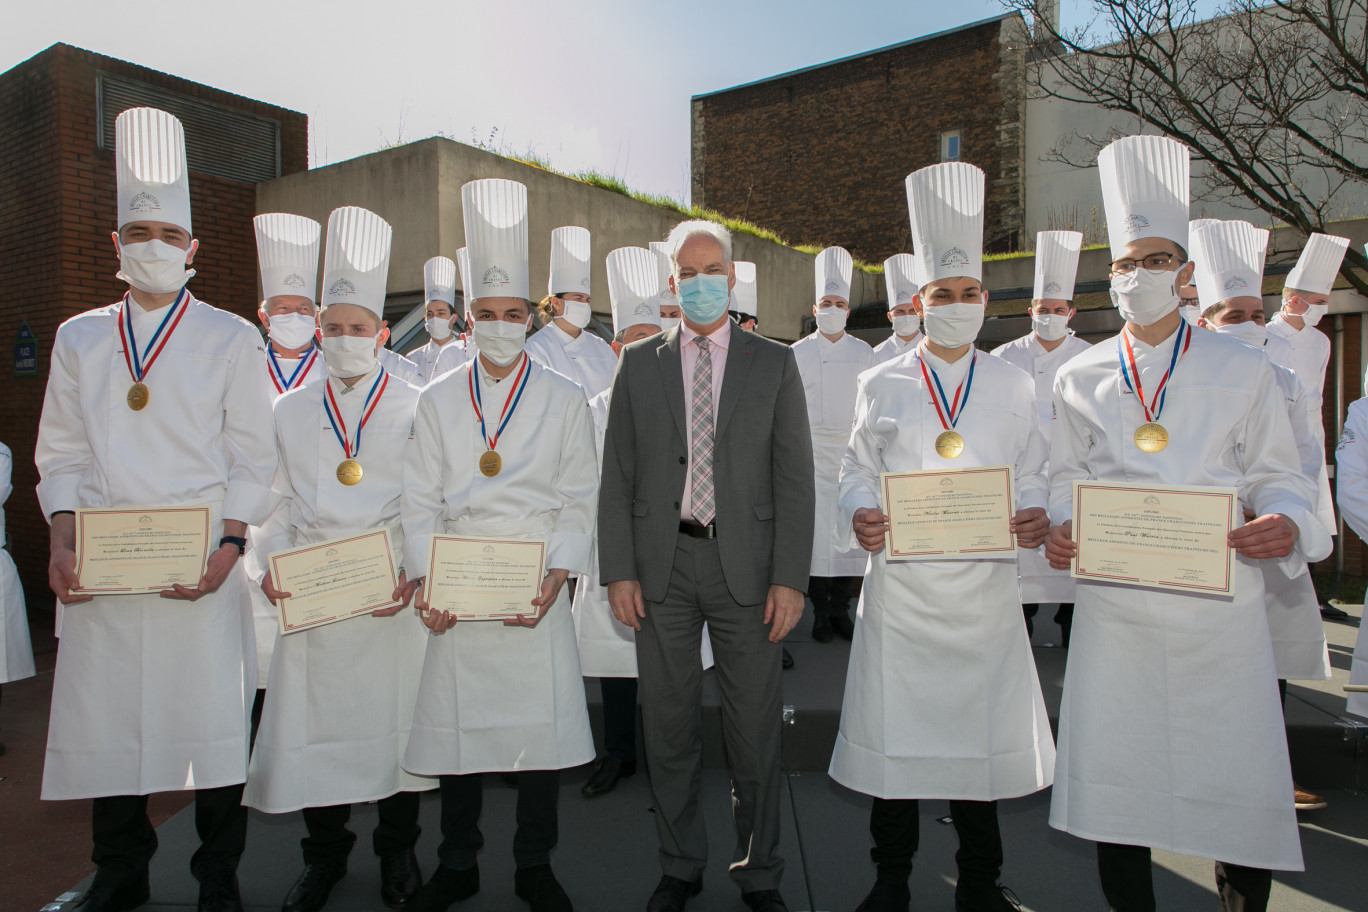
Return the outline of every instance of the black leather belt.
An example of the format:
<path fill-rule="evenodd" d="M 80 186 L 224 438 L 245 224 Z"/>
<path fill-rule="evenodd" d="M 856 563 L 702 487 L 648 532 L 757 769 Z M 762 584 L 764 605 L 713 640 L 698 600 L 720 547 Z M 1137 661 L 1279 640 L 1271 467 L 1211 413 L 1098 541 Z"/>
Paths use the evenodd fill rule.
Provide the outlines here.
<path fill-rule="evenodd" d="M 711 523 L 707 525 L 703 525 L 691 522 L 682 521 L 678 524 L 680 533 L 699 539 L 716 539 L 716 530 L 715 523 Z"/>

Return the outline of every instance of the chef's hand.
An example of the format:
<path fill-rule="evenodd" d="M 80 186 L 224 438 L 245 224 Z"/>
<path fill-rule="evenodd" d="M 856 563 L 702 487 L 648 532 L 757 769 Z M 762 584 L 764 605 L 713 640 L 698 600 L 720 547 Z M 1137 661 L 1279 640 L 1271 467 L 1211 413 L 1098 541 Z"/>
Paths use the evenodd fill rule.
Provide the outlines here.
<path fill-rule="evenodd" d="M 75 570 L 76 560 L 74 549 L 75 535 L 75 514 L 63 513 L 51 516 L 49 578 L 50 588 L 61 602 L 68 605 L 91 600 L 92 595 L 83 595 L 77 591 L 78 581 Z"/>
<path fill-rule="evenodd" d="M 870 552 L 876 552 L 884 549 L 884 539 L 889 527 L 889 517 L 876 508 L 860 508 L 854 513 L 852 524 L 857 540 L 861 547 Z"/>
<path fill-rule="evenodd" d="M 636 579 L 610 582 L 607 587 L 610 608 L 615 618 L 621 623 L 637 631 L 641 629 L 640 620 L 645 617 L 644 601 L 640 584 Z"/>
<path fill-rule="evenodd" d="M 424 578 L 415 579 L 414 605 L 424 625 L 434 634 L 440 635 L 448 630 L 457 623 L 456 617 L 447 611 L 431 609 L 430 604 L 425 597 L 424 587 Z"/>
<path fill-rule="evenodd" d="M 1016 536 L 1018 545 L 1024 548 L 1036 548 L 1044 543 L 1049 533 L 1049 518 L 1044 508 L 1033 507 L 1018 511 L 1010 520 L 1010 531 Z"/>
<path fill-rule="evenodd" d="M 170 590 L 163 590 L 160 594 L 162 598 L 194 601 L 206 595 L 217 591 L 226 579 L 241 555 L 239 547 L 230 543 L 223 545 L 208 558 L 205 572 L 196 586 L 192 588 L 179 584 L 174 584 Z"/>
<path fill-rule="evenodd" d="M 1252 559 L 1280 558 L 1291 554 L 1298 540 L 1299 530 L 1295 523 L 1283 514 L 1266 514 L 1228 533 L 1228 545 L 1243 556 Z"/>
<path fill-rule="evenodd" d="M 1061 525 L 1051 527 L 1045 546 L 1045 554 L 1052 568 L 1059 570 L 1068 570 L 1073 560 L 1077 555 L 1078 551 L 1077 545 L 1072 539 L 1072 524 L 1071 520 Z"/>
<path fill-rule="evenodd" d="M 271 573 L 267 572 L 263 578 L 260 588 L 265 596 L 270 600 L 272 604 L 278 606 L 280 599 L 292 597 L 290 592 L 283 592 L 276 589 L 273 584 Z"/>
<path fill-rule="evenodd" d="M 504 620 L 504 625 L 528 628 L 535 628 L 540 622 L 555 601 L 570 572 L 566 569 L 552 568 L 547 573 L 542 582 L 539 597 L 532 600 L 531 604 L 538 609 L 536 614 L 531 616 L 521 614 Z"/>
<path fill-rule="evenodd" d="M 773 583 L 769 588 L 766 600 L 764 623 L 771 626 L 769 641 L 773 643 L 780 643 L 796 625 L 801 617 L 804 609 L 804 594 L 799 590 Z"/>
<path fill-rule="evenodd" d="M 401 570 L 397 585 L 392 594 L 392 600 L 400 603 L 390 608 L 379 609 L 372 612 L 373 617 L 388 617 L 396 615 L 410 604 L 419 581 L 409 582 L 406 577 L 406 572 Z"/>

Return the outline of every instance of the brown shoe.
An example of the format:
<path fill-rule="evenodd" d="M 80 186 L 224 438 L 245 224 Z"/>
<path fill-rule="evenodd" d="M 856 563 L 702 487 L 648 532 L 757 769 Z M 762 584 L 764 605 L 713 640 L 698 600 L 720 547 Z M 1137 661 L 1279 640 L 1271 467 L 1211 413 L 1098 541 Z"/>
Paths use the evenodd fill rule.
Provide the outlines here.
<path fill-rule="evenodd" d="M 1319 810 L 1327 807 L 1328 803 L 1323 797 L 1307 791 L 1294 782 L 1294 803 L 1296 810 L 1301 811 Z"/>

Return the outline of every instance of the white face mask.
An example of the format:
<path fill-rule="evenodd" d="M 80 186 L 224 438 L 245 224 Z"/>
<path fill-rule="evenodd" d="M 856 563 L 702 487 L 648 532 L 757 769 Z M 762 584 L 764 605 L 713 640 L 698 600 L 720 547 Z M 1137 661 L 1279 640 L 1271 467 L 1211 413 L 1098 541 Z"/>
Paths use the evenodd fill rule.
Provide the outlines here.
<path fill-rule="evenodd" d="M 817 327 L 822 334 L 834 335 L 843 332 L 849 315 L 847 310 L 835 306 L 817 309 L 815 316 Z"/>
<path fill-rule="evenodd" d="M 1308 310 L 1303 314 L 1298 315 L 1289 313 L 1286 309 L 1286 305 L 1284 303 L 1283 313 L 1288 316 L 1298 316 L 1303 320 L 1305 327 L 1313 327 L 1317 325 L 1321 319 L 1328 311 L 1328 304 L 1307 304 Z"/>
<path fill-rule="evenodd" d="M 680 325 L 681 318 L 662 317 L 661 322 L 662 332 L 666 332 Z"/>
<path fill-rule="evenodd" d="M 1200 307 L 1197 305 L 1180 305 L 1179 309 L 1183 319 L 1196 328 L 1200 315 Z"/>
<path fill-rule="evenodd" d="M 427 332 L 431 339 L 440 343 L 448 338 L 452 335 L 452 329 L 451 324 L 448 318 L 438 317 L 431 317 L 424 320 L 424 325 Z"/>
<path fill-rule="evenodd" d="M 909 314 L 905 315 L 895 315 L 892 320 L 892 324 L 895 335 L 905 338 L 910 338 L 920 330 L 921 318 L 918 314 Z"/>
<path fill-rule="evenodd" d="M 120 270 L 116 277 L 137 289 L 150 294 L 167 294 L 179 291 L 196 272 L 186 268 L 186 261 L 190 253 L 189 249 L 183 250 L 158 239 L 147 241 L 120 245 Z"/>
<path fill-rule="evenodd" d="M 592 317 L 592 310 L 589 304 L 581 301 L 566 299 L 562 299 L 564 306 L 562 318 L 578 329 L 586 328 Z"/>
<path fill-rule="evenodd" d="M 313 340 L 316 328 L 316 321 L 314 317 L 297 313 L 276 314 L 269 318 L 269 338 L 283 348 L 290 350 L 302 349 Z"/>
<path fill-rule="evenodd" d="M 1148 326 L 1154 324 L 1178 307 L 1179 299 L 1176 283 L 1178 272 L 1161 271 L 1156 273 L 1139 266 L 1130 273 L 1114 275 L 1111 280 L 1111 298 L 1124 320 L 1138 326 Z"/>
<path fill-rule="evenodd" d="M 1216 332 L 1231 336 L 1249 345 L 1259 348 L 1263 348 L 1267 340 L 1267 327 L 1251 320 L 1236 324 L 1214 326 Z"/>
<path fill-rule="evenodd" d="M 985 318 L 985 307 L 981 304 L 966 302 L 954 302 L 946 304 L 926 307 L 923 313 L 924 331 L 929 340 L 940 346 L 954 349 L 973 342 L 977 337 Z"/>
<path fill-rule="evenodd" d="M 480 353 L 495 364 L 501 367 L 514 363 L 523 351 L 530 323 L 521 324 L 500 320 L 476 320 L 470 325 Z"/>
<path fill-rule="evenodd" d="M 1032 323 L 1035 334 L 1044 341 L 1056 341 L 1065 337 L 1068 332 L 1068 316 L 1057 314 L 1032 314 Z"/>
<path fill-rule="evenodd" d="M 330 374 L 339 379 L 345 379 L 362 376 L 370 372 L 377 365 L 377 350 L 380 334 L 371 337 L 359 336 L 324 336 L 321 343 L 325 364 Z"/>

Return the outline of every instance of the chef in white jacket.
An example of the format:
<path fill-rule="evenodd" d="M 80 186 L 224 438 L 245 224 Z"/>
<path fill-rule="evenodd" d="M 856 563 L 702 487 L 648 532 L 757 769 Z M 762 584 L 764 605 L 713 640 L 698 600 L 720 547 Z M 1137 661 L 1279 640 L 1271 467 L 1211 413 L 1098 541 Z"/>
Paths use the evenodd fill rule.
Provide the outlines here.
<path fill-rule="evenodd" d="M 884 274 L 888 303 L 888 318 L 892 326 L 892 335 L 873 349 L 876 361 L 882 363 L 900 356 L 915 348 L 921 340 L 921 304 L 915 279 L 915 257 L 911 254 L 899 253 L 884 261 Z"/>
<path fill-rule="evenodd" d="M 730 314 L 740 327 L 748 331 L 756 332 L 758 324 L 758 293 L 756 264 L 752 262 L 733 261 L 736 281 L 731 293 Z"/>
<path fill-rule="evenodd" d="M 467 331 L 454 338 L 450 344 L 443 346 L 439 354 L 429 382 L 473 359 L 476 353 L 473 336 Z M 460 278 L 462 290 L 462 319 L 466 327 L 470 327 L 470 294 L 464 290 L 470 288 L 468 248 L 462 247 L 457 250 L 456 257 L 457 271 Z"/>
<path fill-rule="evenodd" d="M 1301 870 L 1302 860 L 1259 561 L 1268 559 L 1289 576 L 1330 552 L 1330 538 L 1314 514 L 1314 488 L 1302 474 L 1290 423 L 1270 364 L 1258 351 L 1219 334 L 1195 330 L 1178 314 L 1178 288 L 1189 281 L 1194 268 L 1188 261 L 1188 149 L 1162 136 L 1120 138 L 1100 151 L 1099 167 L 1111 246 L 1111 292 L 1125 323 L 1124 332 L 1066 363 L 1055 380 L 1056 423 L 1051 452 L 1051 535 L 1047 546 L 1052 565 L 1065 569 L 1078 550 L 1071 539 L 1072 483 L 1077 480 L 1234 487 L 1256 518 L 1232 532 L 1235 596 L 1228 598 L 1081 582 L 1059 722 L 1058 752 L 1050 825 L 1096 843 L 1104 895 L 1115 911 L 1154 909 L 1150 848 L 1217 859 L 1217 887 L 1230 908 L 1264 908 L 1275 870 Z"/>
<path fill-rule="evenodd" d="M 346 828 L 353 803 L 378 801 L 379 822 L 372 843 L 381 864 L 381 901 L 394 909 L 417 892 L 422 882 L 413 848 L 418 836 L 419 792 L 437 784 L 401 770 L 426 642 L 423 627 L 406 611 L 414 589 L 403 570 L 400 507 L 403 473 L 419 391 L 380 367 L 377 358 L 391 237 L 390 226 L 368 210 L 350 207 L 334 210 L 329 219 L 323 287 L 340 289 L 324 295 L 319 319 L 328 380 L 282 396 L 274 407 L 274 431 L 281 462 L 275 487 L 283 498 L 257 546 L 267 554 L 381 529 L 387 530 L 399 573 L 394 606 L 341 622 L 280 635 L 274 653 L 272 679 L 250 765 L 244 804 L 267 813 L 302 811 L 308 834 L 301 842 L 305 869 L 284 898 L 283 912 L 314 912 L 324 904 L 333 885 L 346 873 L 348 856 L 357 836 Z M 260 588 L 273 603 L 290 593 L 278 589 L 268 573 Z M 349 459 L 361 465 L 360 480 L 339 470 Z"/>
<path fill-rule="evenodd" d="M 269 421 L 270 396 L 261 336 L 248 322 L 194 298 L 185 286 L 199 241 L 193 239 L 182 124 L 164 111 L 137 107 L 120 113 L 115 124 L 120 276 L 131 288 L 121 301 L 68 319 L 57 331 L 36 448 L 39 503 L 51 523 L 50 584 L 65 608 L 54 682 L 42 795 L 47 800 L 92 798 L 93 859 L 98 867 L 82 912 L 132 908 L 149 898 L 148 867 L 157 840 L 146 813 L 147 794 L 193 788 L 200 845 L 190 864 L 200 884 L 200 909 L 240 910 L 235 869 L 245 841 L 246 811 L 239 804 L 247 767 L 249 707 L 256 678 L 254 634 L 235 571 L 249 525 L 264 522 L 277 499 L 270 489 L 277 462 Z M 90 507 L 137 508 L 207 504 L 213 519 L 206 572 L 195 587 L 177 586 L 158 595 L 83 596 L 75 572 L 75 510 Z"/>
<path fill-rule="evenodd" d="M 538 912 L 571 908 L 548 861 L 557 839 L 556 812 L 561 769 L 588 763 L 594 756 L 566 577 L 590 571 L 598 482 L 592 419 L 581 387 L 526 355 L 523 347 L 531 320 L 528 281 L 526 188 L 517 182 L 490 179 L 464 184 L 462 201 L 471 270 L 472 326 L 480 357 L 436 380 L 419 399 L 402 503 L 406 566 L 426 569 L 431 535 L 443 533 L 547 540 L 546 577 L 524 616 L 503 623 L 454 622 L 452 615 L 429 609 L 421 589 L 415 599 L 434 635 L 429 640 L 404 768 L 415 774 L 441 777 L 443 839 L 438 870 L 406 909 L 410 912 L 440 910 L 480 889 L 476 854 L 483 841 L 478 826 L 484 772 L 519 771 L 518 826 L 513 848 L 516 865 L 515 892 Z"/>
<path fill-rule="evenodd" d="M 991 353 L 1026 371 L 1033 378 L 1038 422 L 1047 447 L 1051 439 L 1054 421 L 1053 390 L 1055 376 L 1062 365 L 1091 346 L 1069 329 L 1069 323 L 1076 313 L 1072 300 L 1083 234 L 1073 231 L 1040 231 L 1036 238 L 1034 288 L 1029 312 L 1032 320 L 1032 332 L 999 347 Z M 1019 553 L 1021 596 L 1028 635 L 1033 632 L 1033 621 L 1041 603 L 1057 604 L 1053 620 L 1061 629 L 1061 645 L 1067 648 L 1070 641 L 1073 611 L 1074 585 L 1068 573 L 1050 568 L 1042 549 L 1022 549 Z"/>
<path fill-rule="evenodd" d="M 460 350 L 456 360 L 445 369 L 453 368 L 465 360 L 464 352 L 454 331 L 457 264 L 448 257 L 438 256 L 430 259 L 424 264 L 425 312 L 424 327 L 430 339 L 426 344 L 410 353 L 409 357 L 418 367 L 424 386 L 436 377 L 444 352 Z"/>
<path fill-rule="evenodd" d="M 889 519 L 882 509 L 880 473 L 1010 465 L 1015 476 L 1013 531 L 1022 547 L 1039 547 L 1047 532 L 1045 446 L 1035 419 L 1031 379 L 1018 368 L 978 351 L 974 343 L 983 322 L 987 296 L 981 286 L 984 173 L 968 163 L 946 163 L 919 170 L 906 178 L 926 337 L 913 352 L 868 371 L 860 379 L 855 425 L 841 469 L 838 518 L 832 535 L 838 547 L 861 547 L 870 553 L 830 774 L 839 784 L 874 797 L 870 826 L 878 879 L 860 910 L 906 910 L 909 899 L 908 879 L 918 844 L 918 799 L 948 799 L 959 840 L 956 909 L 968 912 L 1012 909 L 997 881 L 1003 860 L 996 800 L 1029 795 L 1050 785 L 1055 749 L 1017 594 L 1015 558 L 888 562 L 882 552 Z"/>
<path fill-rule="evenodd" d="M 594 397 L 611 385 L 617 358 L 609 343 L 585 329 L 592 319 L 591 298 L 591 240 L 589 231 L 581 227 L 567 226 L 552 231 L 548 295 L 540 304 L 544 325 L 527 343 L 526 349 L 529 355 L 551 369 L 575 381 L 584 391 L 586 399 Z"/>
<path fill-rule="evenodd" d="M 1336 447 L 1336 493 L 1338 505 L 1346 523 L 1361 538 L 1368 538 L 1368 398 L 1361 398 L 1349 406 L 1342 435 Z M 1351 667 L 1350 684 L 1368 685 L 1368 638 L 1362 625 L 1357 638 Z M 1368 719 L 1368 693 L 1348 693 L 1346 711 Z"/>
<path fill-rule="evenodd" d="M 855 413 L 858 375 L 878 363 L 869 344 L 846 333 L 853 266 L 851 255 L 841 247 L 829 247 L 820 252 L 814 260 L 815 305 L 816 331 L 791 345 L 804 388 L 813 444 L 816 501 L 811 568 L 808 595 L 814 610 L 813 639 L 820 643 L 830 643 L 834 634 L 851 641 L 855 626 L 849 614 L 850 600 L 857 595 L 868 559 L 863 549 L 852 543 L 841 547 L 833 542 L 832 530 L 836 522 L 839 476 Z"/>
<path fill-rule="evenodd" d="M 5 533 L 4 505 L 12 490 L 12 454 L 8 447 L 0 442 L 0 685 L 33 676 L 35 669 L 24 595 L 14 562 L 8 550 L 2 550 L 7 543 Z"/>
<path fill-rule="evenodd" d="M 669 283 L 673 268 L 669 242 L 649 242 L 648 247 L 657 258 L 659 292 L 659 303 L 662 332 L 667 332 L 681 324 L 682 312 L 676 292 Z"/>

